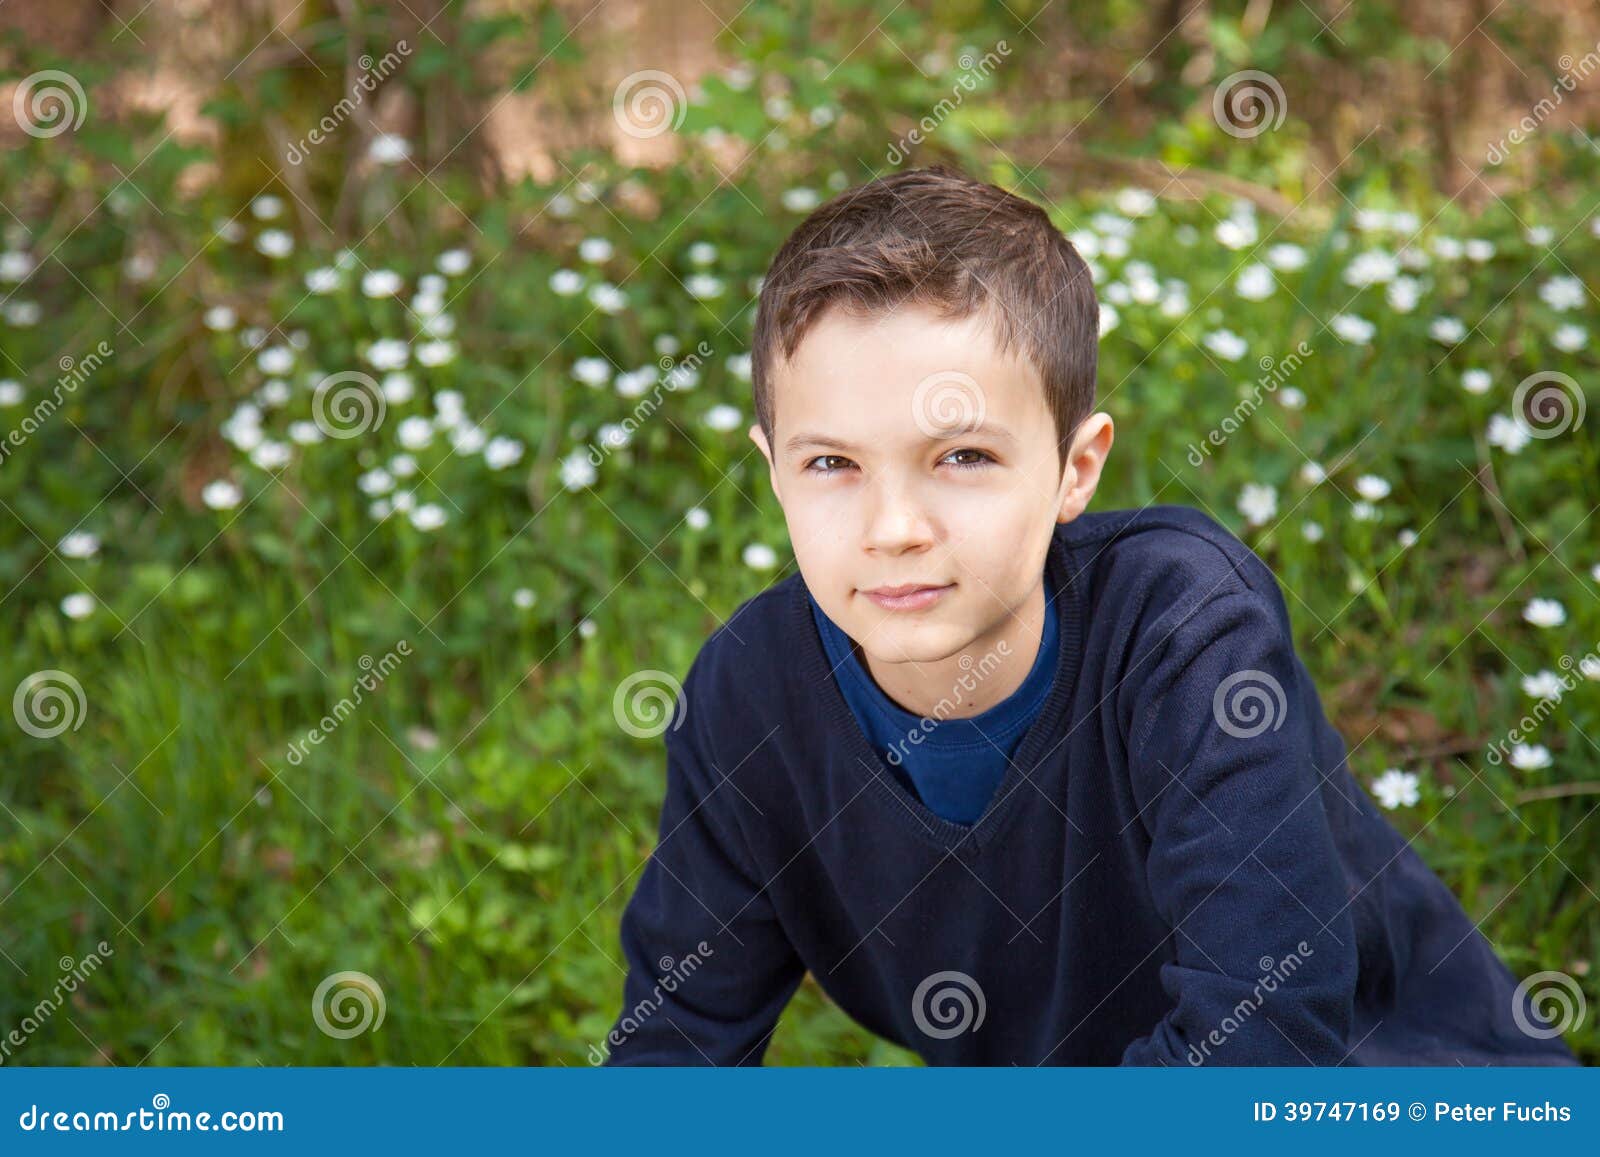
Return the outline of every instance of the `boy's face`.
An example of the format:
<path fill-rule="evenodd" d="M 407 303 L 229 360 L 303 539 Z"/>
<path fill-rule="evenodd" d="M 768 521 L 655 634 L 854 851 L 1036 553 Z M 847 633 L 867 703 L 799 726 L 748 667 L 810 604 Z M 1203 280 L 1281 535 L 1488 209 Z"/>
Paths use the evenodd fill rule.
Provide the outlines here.
<path fill-rule="evenodd" d="M 988 640 L 1014 637 L 1013 620 L 1039 586 L 1054 525 L 1077 517 L 1092 496 L 1111 437 L 1111 419 L 1101 412 L 1083 422 L 1063 473 L 1056 447 L 1056 432 L 1036 370 L 1015 352 L 1002 356 L 983 314 L 952 322 L 918 303 L 862 318 L 831 308 L 809 330 L 792 357 L 773 366 L 775 446 L 770 446 L 757 423 L 749 433 L 767 459 L 804 582 L 826 614 L 879 663 L 936 662 Z M 929 605 L 895 610 L 866 593 L 912 583 L 946 588 Z"/>

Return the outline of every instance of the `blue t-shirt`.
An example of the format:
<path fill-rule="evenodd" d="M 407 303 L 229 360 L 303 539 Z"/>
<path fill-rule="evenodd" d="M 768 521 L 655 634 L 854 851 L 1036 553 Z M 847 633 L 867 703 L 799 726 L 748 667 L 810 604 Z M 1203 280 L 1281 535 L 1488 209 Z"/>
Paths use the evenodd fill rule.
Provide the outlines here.
<path fill-rule="evenodd" d="M 1052 583 L 1045 574 L 1045 614 L 1040 648 L 1024 682 L 1008 697 L 975 716 L 956 718 L 949 715 L 983 680 L 985 659 L 980 659 L 962 677 L 967 686 L 953 685 L 946 696 L 949 709 L 934 708 L 922 718 L 903 709 L 876 684 L 847 634 L 826 615 L 812 597 L 810 603 L 835 678 L 861 729 L 896 777 L 934 813 L 953 822 L 970 825 L 979 818 L 993 796 L 1021 740 L 1046 699 L 1057 667 L 1059 629 Z"/>

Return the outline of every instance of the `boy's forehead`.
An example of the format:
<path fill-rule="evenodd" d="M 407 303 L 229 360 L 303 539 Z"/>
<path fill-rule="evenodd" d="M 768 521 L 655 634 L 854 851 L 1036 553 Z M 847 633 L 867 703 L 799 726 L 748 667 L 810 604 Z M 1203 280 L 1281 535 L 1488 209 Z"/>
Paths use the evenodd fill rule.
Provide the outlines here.
<path fill-rule="evenodd" d="M 1005 427 L 1018 434 L 1045 409 L 1041 383 L 1031 363 L 1014 350 L 1002 354 L 991 322 L 982 312 L 962 319 L 945 319 L 926 306 L 912 305 L 864 316 L 831 308 L 809 327 L 792 357 L 774 366 L 775 403 L 787 434 L 824 432 L 837 438 L 914 440 L 982 425 Z"/>

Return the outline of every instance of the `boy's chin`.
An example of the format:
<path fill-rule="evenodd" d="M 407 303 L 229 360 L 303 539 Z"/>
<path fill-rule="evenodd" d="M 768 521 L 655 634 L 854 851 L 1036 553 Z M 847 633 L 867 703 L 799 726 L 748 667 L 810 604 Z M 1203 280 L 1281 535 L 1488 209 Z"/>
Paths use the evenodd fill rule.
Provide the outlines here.
<path fill-rule="evenodd" d="M 949 659 L 970 645 L 976 636 L 962 624 L 952 622 L 940 623 L 924 620 L 882 624 L 871 636 L 871 645 L 863 648 L 879 663 L 936 663 Z M 871 623 L 865 629 L 871 631 Z"/>

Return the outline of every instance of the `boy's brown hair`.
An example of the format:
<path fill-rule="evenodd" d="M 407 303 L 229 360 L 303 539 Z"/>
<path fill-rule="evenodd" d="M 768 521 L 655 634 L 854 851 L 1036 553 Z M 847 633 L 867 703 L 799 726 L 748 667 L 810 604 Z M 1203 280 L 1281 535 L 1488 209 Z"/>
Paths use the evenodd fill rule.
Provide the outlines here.
<path fill-rule="evenodd" d="M 757 419 L 770 445 L 776 445 L 772 367 L 793 356 L 809 327 L 833 304 L 863 315 L 909 303 L 928 304 L 953 321 L 984 311 L 992 321 L 1001 352 L 1017 349 L 1038 370 L 1055 424 L 1062 473 L 1073 432 L 1093 408 L 1100 314 L 1091 276 L 1082 258 L 1038 205 L 945 165 L 895 172 L 839 194 L 813 211 L 781 245 L 760 288 L 752 352 L 752 371 Z"/>

